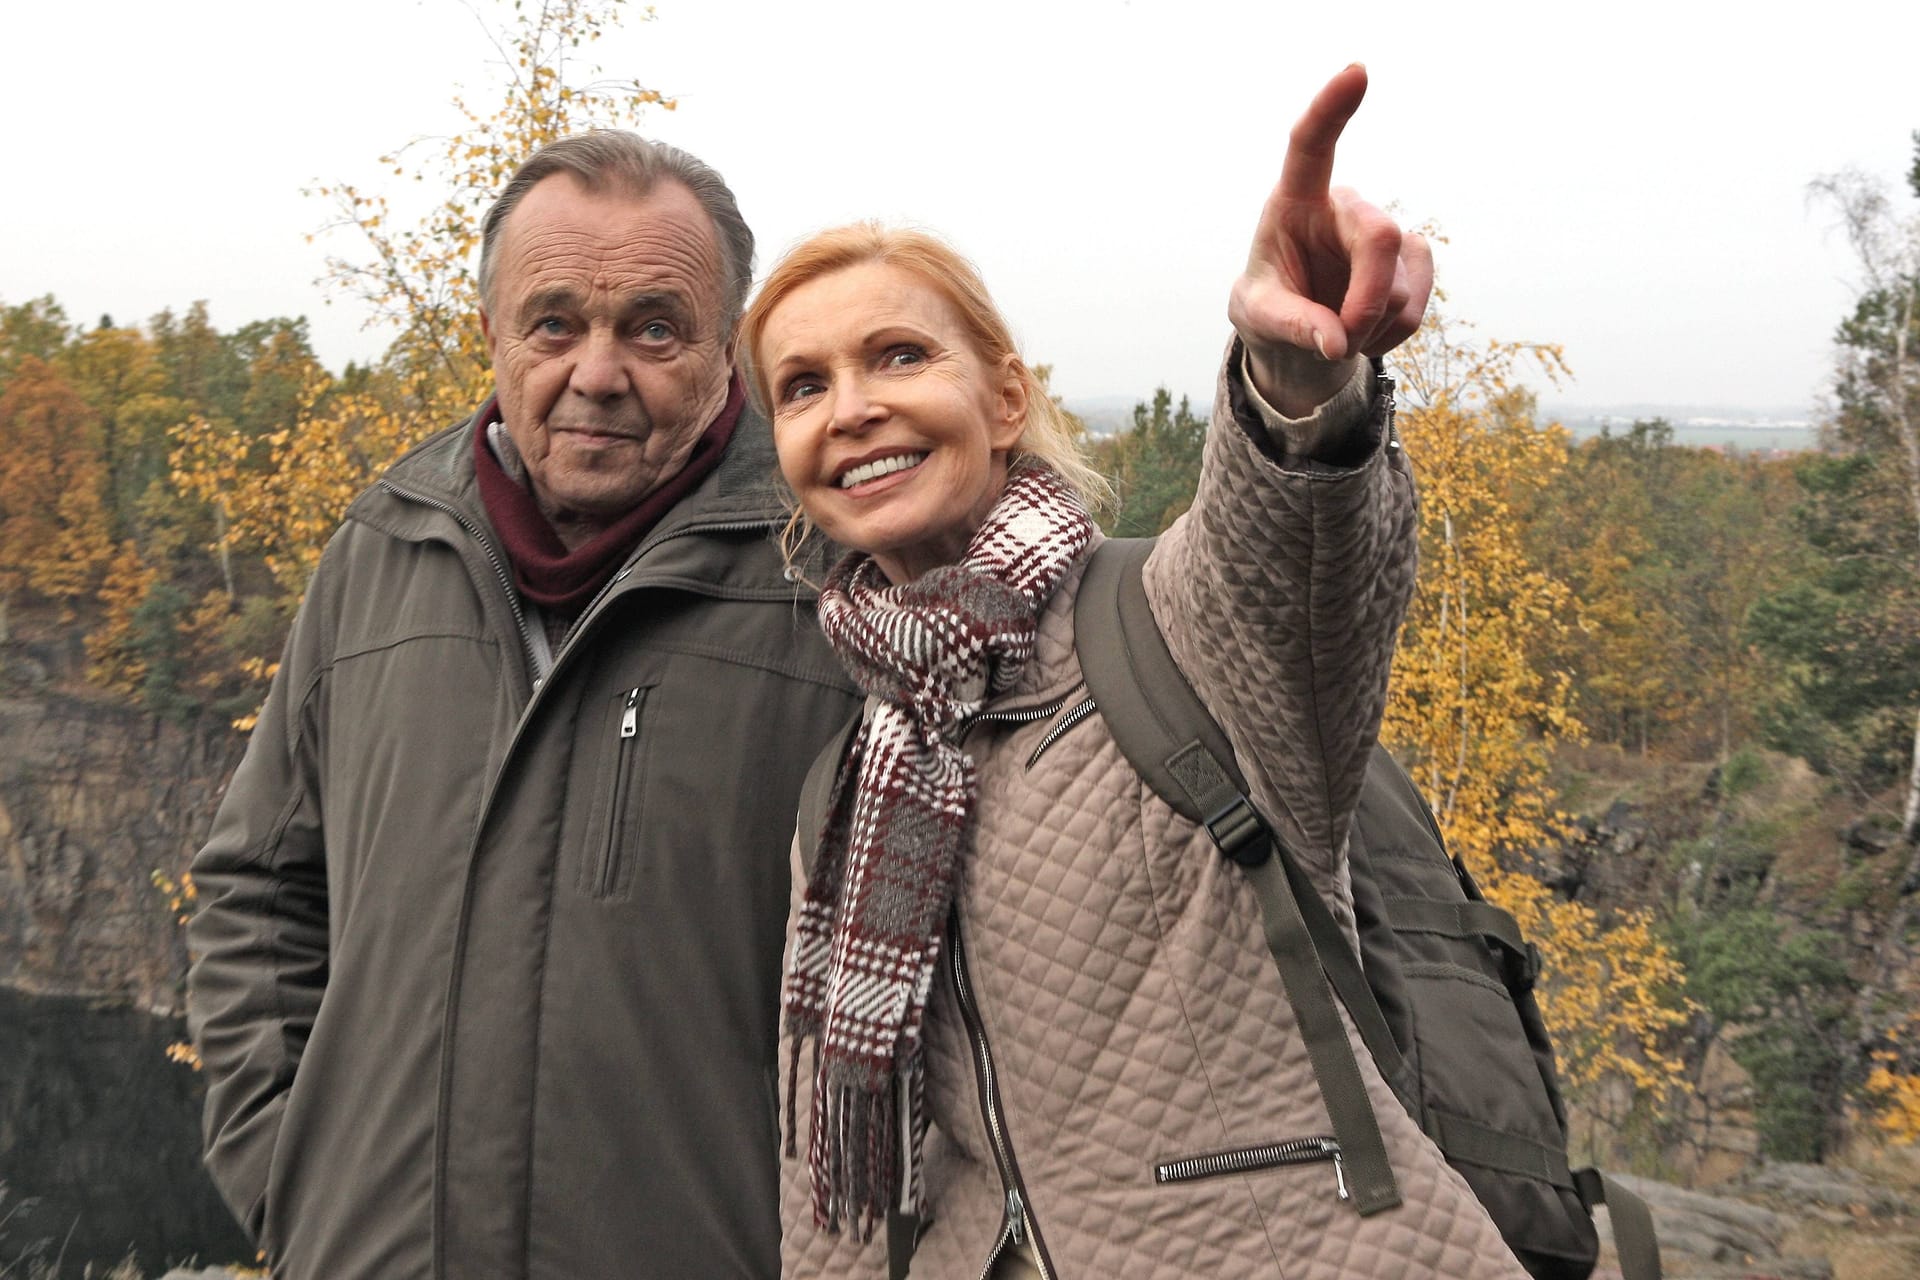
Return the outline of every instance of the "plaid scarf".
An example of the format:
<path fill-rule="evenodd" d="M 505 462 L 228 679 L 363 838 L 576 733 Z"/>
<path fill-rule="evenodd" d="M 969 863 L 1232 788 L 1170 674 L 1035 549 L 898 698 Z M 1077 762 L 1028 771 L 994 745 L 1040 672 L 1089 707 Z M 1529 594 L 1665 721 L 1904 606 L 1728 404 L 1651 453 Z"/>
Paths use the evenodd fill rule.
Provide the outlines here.
<path fill-rule="evenodd" d="M 919 1168 L 925 1131 L 922 1020 L 962 859 L 971 847 L 977 781 L 973 761 L 955 745 L 966 720 L 1015 683 L 1033 651 L 1040 612 L 1066 572 L 1091 542 L 1092 519 L 1072 492 L 1045 466 L 1019 463 L 961 560 L 895 587 L 866 554 L 850 555 L 832 571 L 818 602 L 821 630 L 873 705 L 840 765 L 788 961 L 783 999 L 787 1029 L 795 1045 L 788 1078 L 787 1155 L 795 1155 L 794 1095 L 802 1039 L 815 1041 L 809 1161 L 815 1224 L 833 1232 L 846 1220 L 863 1241 L 892 1204 L 924 1208 Z"/>

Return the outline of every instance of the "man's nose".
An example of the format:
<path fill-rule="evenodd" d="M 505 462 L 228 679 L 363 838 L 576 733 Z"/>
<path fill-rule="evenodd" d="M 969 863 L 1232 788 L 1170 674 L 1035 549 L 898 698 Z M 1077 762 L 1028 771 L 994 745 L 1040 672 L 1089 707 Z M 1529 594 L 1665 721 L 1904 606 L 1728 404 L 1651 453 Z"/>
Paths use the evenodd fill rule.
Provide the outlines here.
<path fill-rule="evenodd" d="M 575 357 L 569 382 L 570 390 L 594 400 L 607 400 L 624 395 L 632 389 L 618 336 L 611 331 L 595 328 L 590 330 L 575 350 Z"/>

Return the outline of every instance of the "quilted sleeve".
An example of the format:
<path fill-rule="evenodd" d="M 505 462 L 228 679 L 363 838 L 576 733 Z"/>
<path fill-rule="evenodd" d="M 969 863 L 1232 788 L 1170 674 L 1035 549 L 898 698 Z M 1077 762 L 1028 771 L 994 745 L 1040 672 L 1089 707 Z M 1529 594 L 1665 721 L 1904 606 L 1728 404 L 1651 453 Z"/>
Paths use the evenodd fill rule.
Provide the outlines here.
<path fill-rule="evenodd" d="M 1345 858 L 1346 833 L 1381 717 L 1397 632 L 1412 592 L 1416 554 L 1416 502 L 1411 472 L 1392 427 L 1391 383 L 1375 375 L 1364 419 L 1347 427 L 1338 465 L 1304 456 L 1269 435 L 1244 383 L 1237 340 L 1223 365 L 1194 504 L 1164 536 L 1144 568 L 1147 597 L 1175 660 L 1227 734 L 1257 803 L 1343 918 L 1352 919 Z"/>

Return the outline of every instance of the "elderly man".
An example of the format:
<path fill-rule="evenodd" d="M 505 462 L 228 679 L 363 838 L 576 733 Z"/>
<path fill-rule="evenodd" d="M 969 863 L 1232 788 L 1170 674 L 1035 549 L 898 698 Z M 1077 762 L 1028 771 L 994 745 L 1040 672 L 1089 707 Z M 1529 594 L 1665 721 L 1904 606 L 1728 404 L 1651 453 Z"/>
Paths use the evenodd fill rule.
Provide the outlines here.
<path fill-rule="evenodd" d="M 352 505 L 312 581 L 260 721 L 194 871 L 206 904 L 193 923 L 190 1017 L 208 1075 L 208 1164 L 279 1277 L 770 1276 L 777 1271 L 775 1013 L 794 799 L 808 760 L 855 704 L 769 534 L 783 521 L 765 425 L 746 409 L 730 348 L 750 279 L 753 239 L 719 175 L 687 154 L 624 134 L 600 132 L 547 146 L 512 179 L 486 220 L 480 284 L 498 395 L 472 418 L 413 449 Z"/>

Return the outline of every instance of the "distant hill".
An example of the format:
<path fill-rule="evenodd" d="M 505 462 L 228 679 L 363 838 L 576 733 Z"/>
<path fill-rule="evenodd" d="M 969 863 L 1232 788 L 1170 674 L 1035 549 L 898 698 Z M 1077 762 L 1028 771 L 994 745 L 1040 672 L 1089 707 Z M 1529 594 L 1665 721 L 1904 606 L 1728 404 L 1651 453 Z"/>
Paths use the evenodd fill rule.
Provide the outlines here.
<path fill-rule="evenodd" d="M 1580 440 L 1607 432 L 1624 433 L 1635 421 L 1662 418 L 1673 426 L 1675 444 L 1747 452 L 1791 452 L 1807 450 L 1817 445 L 1817 427 L 1802 407 L 1765 409 L 1691 404 L 1628 403 L 1600 405 L 1548 404 L 1541 406 L 1542 419 L 1562 423 Z M 1133 405 L 1145 401 L 1147 396 L 1103 395 L 1067 399 L 1066 407 L 1081 418 L 1095 436 L 1114 435 L 1131 427 Z M 1191 396 L 1197 407 L 1207 403 L 1202 396 Z"/>
<path fill-rule="evenodd" d="M 1541 417 L 1564 425 L 1580 440 L 1608 432 L 1623 433 L 1637 420 L 1665 419 L 1673 428 L 1675 443 L 1692 447 L 1721 448 L 1746 452 L 1793 452 L 1813 448 L 1817 443 L 1817 427 L 1803 408 L 1758 409 L 1726 406 L 1633 403 L 1608 405 L 1543 404 Z"/>

